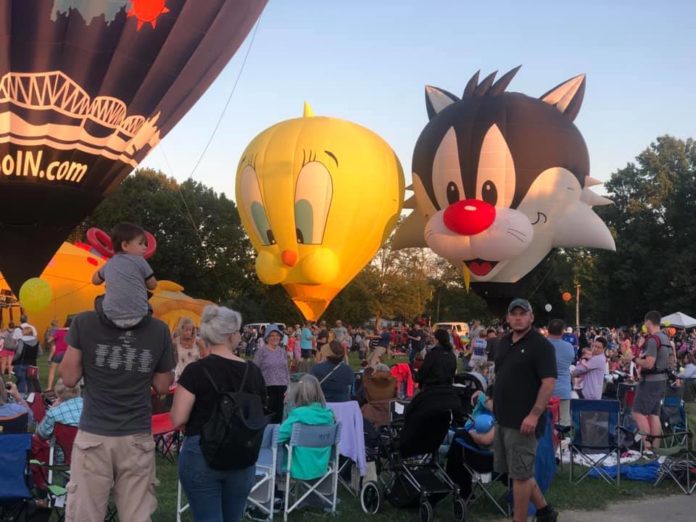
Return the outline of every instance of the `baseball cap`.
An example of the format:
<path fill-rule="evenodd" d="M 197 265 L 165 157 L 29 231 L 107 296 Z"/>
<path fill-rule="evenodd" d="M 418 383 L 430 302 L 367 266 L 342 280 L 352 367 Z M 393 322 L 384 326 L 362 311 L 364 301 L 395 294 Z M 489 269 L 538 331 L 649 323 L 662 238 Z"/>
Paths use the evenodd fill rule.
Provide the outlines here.
<path fill-rule="evenodd" d="M 532 308 L 529 302 L 525 299 L 520 298 L 516 298 L 511 301 L 508 307 L 508 313 L 512 312 L 516 308 L 521 308 L 528 312 L 532 312 Z"/>

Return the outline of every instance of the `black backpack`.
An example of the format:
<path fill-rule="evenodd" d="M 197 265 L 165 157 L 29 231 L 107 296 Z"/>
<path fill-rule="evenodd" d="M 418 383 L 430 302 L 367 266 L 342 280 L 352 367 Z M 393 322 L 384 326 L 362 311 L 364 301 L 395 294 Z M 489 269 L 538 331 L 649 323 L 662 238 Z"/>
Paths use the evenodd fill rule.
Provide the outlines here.
<path fill-rule="evenodd" d="M 269 422 L 269 417 L 265 415 L 261 396 L 243 391 L 251 363 L 247 363 L 239 390 L 221 392 L 218 388 L 207 369 L 203 366 L 203 370 L 218 396 L 218 400 L 209 419 L 202 427 L 200 441 L 201 451 L 211 469 L 220 470 L 242 469 L 254 465 L 258 457 L 265 427 Z"/>

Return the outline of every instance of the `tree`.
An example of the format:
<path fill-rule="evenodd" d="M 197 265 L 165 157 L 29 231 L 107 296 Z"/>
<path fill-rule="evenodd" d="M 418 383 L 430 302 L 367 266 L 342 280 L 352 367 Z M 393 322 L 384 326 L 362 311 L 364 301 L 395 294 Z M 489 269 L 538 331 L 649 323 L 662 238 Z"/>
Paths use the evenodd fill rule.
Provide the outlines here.
<path fill-rule="evenodd" d="M 150 262 L 158 278 L 178 281 L 190 295 L 220 302 L 238 297 L 254 286 L 252 248 L 243 230 L 234 202 L 193 180 L 189 180 L 180 185 L 160 172 L 142 168 L 126 179 L 95 211 L 80 227 L 80 233 L 93 225 L 108 231 L 118 222 L 127 221 L 138 223 L 155 236 L 158 242 L 157 252 Z"/>
<path fill-rule="evenodd" d="M 607 320 L 613 323 L 626 324 L 641 321 L 645 312 L 653 308 L 667 313 L 678 310 L 696 311 L 696 231 L 693 226 L 696 221 L 696 148 L 692 139 L 680 140 L 670 136 L 661 136 L 631 163 L 614 173 L 606 187 L 615 205 L 598 209 L 616 237 L 617 254 L 603 252 L 597 253 L 597 270 L 606 280 L 602 298 L 606 303 Z"/>

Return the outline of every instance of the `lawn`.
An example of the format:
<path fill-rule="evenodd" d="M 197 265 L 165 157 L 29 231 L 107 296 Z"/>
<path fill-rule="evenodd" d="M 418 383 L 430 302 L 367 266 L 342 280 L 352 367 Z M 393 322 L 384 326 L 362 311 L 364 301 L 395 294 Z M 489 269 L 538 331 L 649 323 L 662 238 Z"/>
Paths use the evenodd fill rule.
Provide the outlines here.
<path fill-rule="evenodd" d="M 547 495 L 547 499 L 561 510 L 572 509 L 600 509 L 614 502 L 632 500 L 652 495 L 664 496 L 679 493 L 678 487 L 666 482 L 657 487 L 641 482 L 623 481 L 620 487 L 612 487 L 599 479 L 589 478 L 577 485 L 569 484 L 566 465 L 563 471 L 559 472 Z M 163 459 L 157 459 L 157 475 L 160 482 L 157 491 L 159 506 L 153 518 L 157 522 L 170 522 L 175 520 L 176 510 L 177 480 L 175 465 Z M 358 499 L 353 497 L 343 489 L 339 489 L 340 503 L 338 507 L 336 520 L 354 521 L 366 516 L 362 513 Z M 370 517 L 376 521 L 406 521 L 417 520 L 417 511 L 409 510 L 398 510 L 387 504 L 380 514 Z M 482 498 L 472 509 L 469 520 L 496 519 L 496 513 L 486 501 Z M 325 519 L 326 513 L 306 510 L 291 515 L 289 519 L 308 521 Z M 452 520 L 451 503 L 443 500 L 437 507 L 435 517 L 439 520 Z M 45 353 L 39 360 L 41 382 L 44 388 L 47 380 L 48 364 Z M 355 369 L 360 365 L 356 354 L 351 354 L 351 364 Z M 186 513 L 182 520 L 192 521 L 190 514 Z M 397 356 L 396 361 L 406 360 L 404 356 Z"/>

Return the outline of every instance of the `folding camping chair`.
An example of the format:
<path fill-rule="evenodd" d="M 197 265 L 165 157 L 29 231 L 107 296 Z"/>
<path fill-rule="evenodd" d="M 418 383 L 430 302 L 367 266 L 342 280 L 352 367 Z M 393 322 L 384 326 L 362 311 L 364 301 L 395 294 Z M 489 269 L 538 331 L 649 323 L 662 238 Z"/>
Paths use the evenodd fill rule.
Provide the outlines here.
<path fill-rule="evenodd" d="M 180 431 L 173 426 L 169 413 L 152 414 L 152 433 L 156 446 L 156 452 L 170 462 L 174 464 L 176 460 L 175 454 L 178 454 L 180 445 Z"/>
<path fill-rule="evenodd" d="M 0 520 L 6 520 L 19 521 L 22 514 L 24 515 L 24 520 L 28 521 L 28 502 L 32 497 L 30 489 L 30 477 L 29 458 L 31 446 L 31 433 L 15 433 L 3 432 L 0 436 Z"/>
<path fill-rule="evenodd" d="M 189 509 L 189 505 L 187 502 L 184 506 L 184 497 L 182 489 L 181 483 L 182 482 L 178 481 L 177 494 L 177 510 L 176 521 L 181 522 L 181 517 L 182 513 L 183 513 Z"/>
<path fill-rule="evenodd" d="M 347 401 L 338 403 L 327 403 L 327 407 L 333 411 L 335 420 L 342 425 L 341 440 L 339 446 L 339 463 L 338 478 L 339 482 L 348 492 L 357 497 L 362 488 L 361 477 L 366 475 L 367 469 L 363 417 L 358 401 Z"/>
<path fill-rule="evenodd" d="M 247 510 L 255 510 L 265 516 L 266 520 L 272 521 L 274 513 L 275 487 L 276 472 L 277 466 L 278 444 L 279 428 L 278 424 L 266 425 L 258 459 L 256 463 L 255 478 L 255 483 L 248 497 Z"/>
<path fill-rule="evenodd" d="M 664 443 L 659 447 L 652 447 L 653 452 L 659 457 L 663 457 L 657 476 L 655 486 L 668 477 L 672 479 L 685 494 L 689 495 L 696 490 L 696 455 L 693 450 L 693 433 L 685 427 L 682 431 L 675 431 L 652 439 L 660 439 Z"/>
<path fill-rule="evenodd" d="M 47 488 L 51 508 L 57 512 L 59 520 L 63 521 L 64 515 L 62 511 L 65 505 L 67 494 L 66 484 L 69 477 L 69 470 L 71 461 L 73 445 L 78 431 L 77 427 L 59 423 L 54 424 L 53 436 L 49 446 L 49 461 L 46 467 L 48 471 L 47 480 Z M 57 463 L 57 452 L 58 448 L 62 451 L 63 457 L 62 463 Z M 55 475 L 60 475 L 63 480 L 57 481 L 55 480 Z"/>
<path fill-rule="evenodd" d="M 616 400 L 598 400 L 572 399 L 570 404 L 572 425 L 569 447 L 570 453 L 570 482 L 577 484 L 589 475 L 594 468 L 598 475 L 610 484 L 618 486 L 620 482 L 620 461 L 621 451 L 619 443 L 619 434 L 624 430 L 619 424 L 620 403 Z M 614 454 L 616 458 L 616 480 L 604 470 L 603 463 Z M 590 466 L 576 478 L 574 476 L 576 456 L 580 456 Z M 599 457 L 592 457 L 599 454 L 603 455 Z"/>
<path fill-rule="evenodd" d="M 470 494 L 464 500 L 468 508 L 477 502 L 480 498 L 487 498 L 504 517 L 509 517 L 511 513 L 509 503 L 506 503 L 505 507 L 500 503 L 501 497 L 493 492 L 493 488 L 496 483 L 501 483 L 502 476 L 494 473 L 493 466 L 494 454 L 491 449 L 482 448 L 474 444 L 471 444 L 467 439 L 459 437 L 455 437 L 454 442 L 468 453 L 476 455 L 477 465 L 475 466 L 466 459 L 462 459 L 461 464 L 471 477 L 472 485 Z"/>
<path fill-rule="evenodd" d="M 32 412 L 36 425 L 40 424 L 46 414 L 47 409 L 45 400 L 42 394 L 38 392 L 33 392 L 28 395 L 27 402 L 28 403 Z"/>
<path fill-rule="evenodd" d="M 661 403 L 660 413 L 663 435 L 671 435 L 663 438 L 664 443 L 668 445 L 672 445 L 676 444 L 683 445 L 687 443 L 688 423 L 684 401 L 678 395 L 670 395 L 664 397 Z"/>
<path fill-rule="evenodd" d="M 289 443 L 285 445 L 288 456 L 285 484 L 284 521 L 287 522 L 288 514 L 298 508 L 311 494 L 322 502 L 331 506 L 331 513 L 335 513 L 336 505 L 338 478 L 338 446 L 340 442 L 341 423 L 323 426 L 312 426 L 298 423 L 293 425 L 293 428 Z M 292 461 L 295 447 L 316 448 L 331 448 L 331 453 L 325 474 L 315 480 L 303 480 L 292 477 Z M 329 478 L 331 482 L 330 492 L 324 493 L 320 488 Z M 290 505 L 291 487 L 295 486 L 294 502 Z"/>
<path fill-rule="evenodd" d="M 663 432 L 662 436 L 649 436 L 649 440 L 659 439 L 660 443 L 659 447 L 653 446 L 652 450 L 658 457 L 662 457 L 655 484 L 656 485 L 668 477 L 672 479 L 685 494 L 691 494 L 696 488 L 696 455 L 693 450 L 693 435 L 689 428 L 685 404 L 678 394 L 668 395 L 662 400 L 660 414 Z"/>
<path fill-rule="evenodd" d="M 26 433 L 28 430 L 28 423 L 29 417 L 27 413 L 24 413 L 16 416 L 0 418 L 0 434 L 15 434 Z"/>

